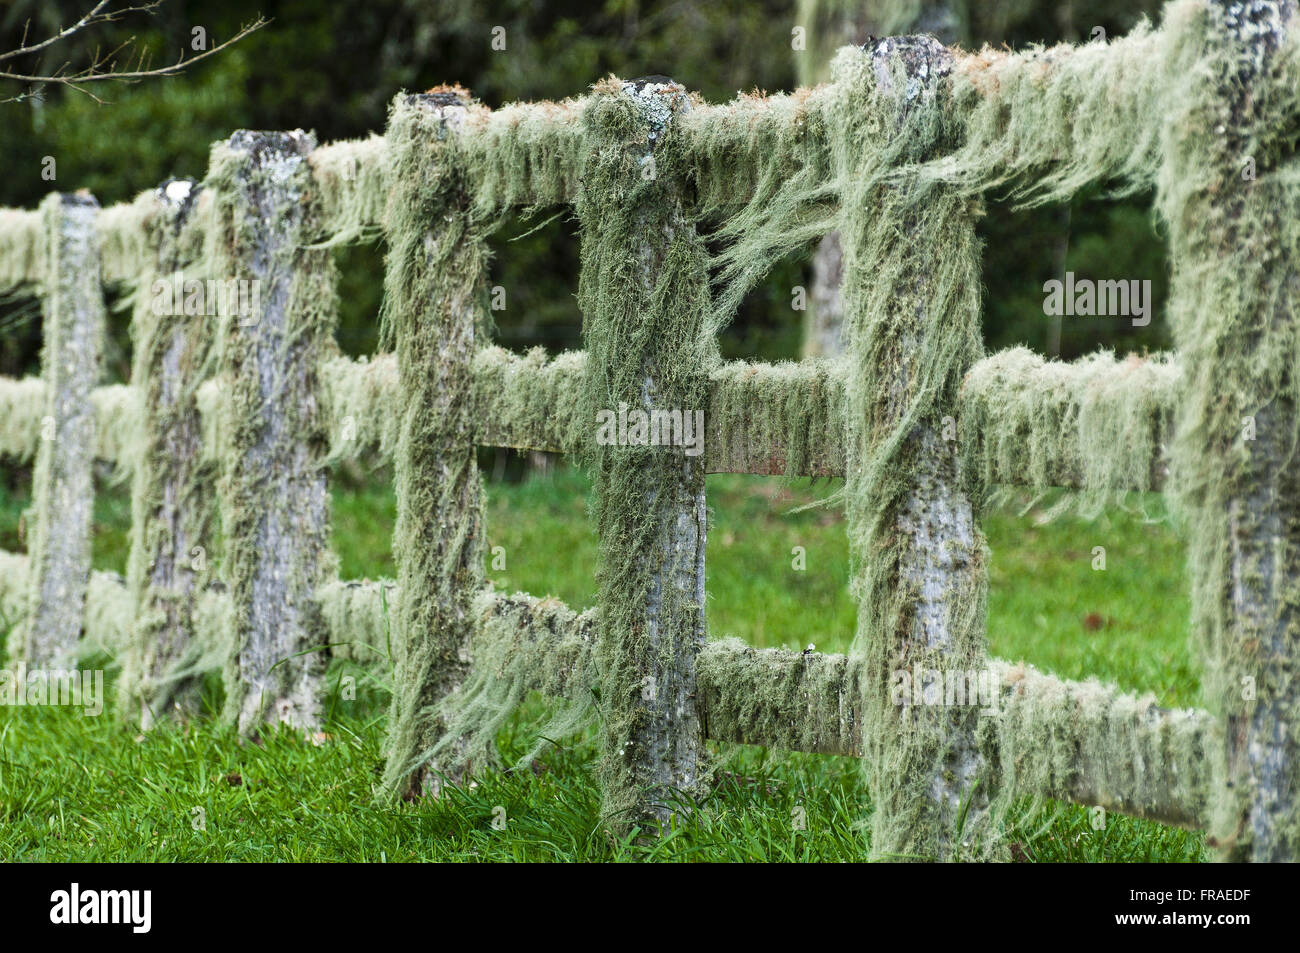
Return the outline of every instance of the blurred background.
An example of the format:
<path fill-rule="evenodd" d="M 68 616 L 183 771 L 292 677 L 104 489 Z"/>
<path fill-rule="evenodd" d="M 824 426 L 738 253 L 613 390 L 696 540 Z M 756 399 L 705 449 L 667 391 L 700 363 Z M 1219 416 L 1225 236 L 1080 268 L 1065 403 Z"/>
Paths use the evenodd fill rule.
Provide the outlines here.
<path fill-rule="evenodd" d="M 1047 0 L 875 0 L 868 2 L 773 0 L 486 0 L 168 0 L 149 13 L 133 13 L 21 62 L 27 72 L 51 73 L 66 61 L 76 64 L 132 38 L 160 67 L 189 52 L 197 26 L 213 46 L 261 14 L 270 24 L 177 77 L 94 85 L 95 98 L 62 86 L 0 81 L 0 174 L 0 205 L 32 208 L 49 189 L 90 188 L 104 205 L 126 200 L 170 177 L 204 177 L 210 143 L 238 128 L 311 129 L 322 142 L 383 130 L 387 106 L 396 91 L 458 81 L 493 108 L 511 101 L 579 95 L 602 76 L 666 74 L 715 102 L 745 90 L 781 91 L 820 79 L 830 52 L 843 43 L 919 27 L 967 48 L 1087 40 L 1099 29 L 1114 38 L 1160 8 L 1153 0 L 1080 4 Z M 1167 286 L 1166 255 L 1146 198 L 1109 202 L 1099 190 L 1063 206 L 1015 212 L 994 198 L 983 221 L 986 342 L 990 350 L 1020 343 L 1068 359 L 1102 346 L 1142 352 L 1169 346 L 1163 309 Z M 576 223 L 564 215 L 525 237 L 533 223 L 515 223 L 495 236 L 491 282 L 507 288 L 508 309 L 494 313 L 501 344 L 514 349 L 541 345 L 554 352 L 579 345 Z M 780 263 L 745 303 L 722 343 L 726 357 L 798 358 L 805 318 L 791 309 L 791 288 L 813 282 L 812 246 Z M 1053 319 L 1043 315 L 1042 283 L 1068 270 L 1078 277 L 1151 279 L 1155 306 L 1152 325 L 1136 330 L 1123 318 Z M 382 247 L 364 246 L 338 250 L 343 284 L 338 341 L 350 355 L 374 351 L 382 279 Z M 28 295 L 0 298 L 0 375 L 38 373 L 39 323 L 36 301 Z M 0 51 L 19 47 L 25 26 L 39 39 L 75 21 L 93 5 L 87 0 L 0 0 Z M 127 314 L 119 309 L 114 321 L 109 373 L 120 378 L 127 374 Z M 57 182 L 40 178 L 44 156 L 57 159 Z M 492 49 L 493 27 L 505 27 L 506 50 Z M 806 32 L 806 50 L 792 50 L 792 28 Z"/>

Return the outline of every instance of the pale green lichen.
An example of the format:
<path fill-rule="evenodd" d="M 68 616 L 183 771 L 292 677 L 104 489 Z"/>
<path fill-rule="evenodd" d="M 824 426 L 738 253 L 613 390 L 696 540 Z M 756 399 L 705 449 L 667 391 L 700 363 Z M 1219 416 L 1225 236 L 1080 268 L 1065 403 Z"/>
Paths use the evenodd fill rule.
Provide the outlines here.
<path fill-rule="evenodd" d="M 959 426 L 953 435 L 969 480 L 977 485 L 1011 484 L 1045 490 L 1052 487 L 1073 487 L 1082 491 L 1075 502 L 1086 516 L 1097 515 L 1104 507 L 1121 503 L 1126 492 L 1156 490 L 1164 480 L 1166 442 L 1170 438 L 1178 378 L 1177 367 L 1169 356 L 1115 358 L 1105 351 L 1070 363 L 1048 361 L 1024 348 L 1012 348 L 980 361 L 971 368 L 961 389 Z"/>
<path fill-rule="evenodd" d="M 138 429 L 143 416 L 143 408 L 139 391 L 127 383 L 96 388 L 92 393 L 97 422 L 97 442 L 96 459 L 113 465 L 113 476 L 120 479 L 129 475 L 136 464 L 138 444 Z"/>
<path fill-rule="evenodd" d="M 45 413 L 45 381 L 39 377 L 27 377 L 22 379 L 0 378 L 0 454 L 14 462 L 27 464 L 34 458 L 41 439 L 42 419 Z"/>
<path fill-rule="evenodd" d="M 540 599 L 521 592 L 509 597 L 486 588 L 477 595 L 471 609 L 475 625 L 472 646 L 474 666 L 466 682 L 440 704 L 447 732 L 434 753 L 435 758 L 461 744 L 470 751 L 476 764 L 499 763 L 495 737 L 531 692 L 539 692 L 562 702 L 541 722 L 523 729 L 536 740 L 514 766 L 525 766 L 548 744 L 579 733 L 595 723 L 598 679 L 595 656 L 598 611 L 592 609 L 579 615 L 554 599 Z"/>
<path fill-rule="evenodd" d="M 19 379 L 0 378 L 0 456 L 16 463 L 28 463 L 33 460 L 40 445 L 46 395 L 45 383 L 39 376 Z M 95 388 L 90 395 L 95 410 L 97 447 L 94 455 L 98 461 L 113 464 L 118 475 L 126 473 L 131 469 L 135 443 L 134 429 L 139 422 L 139 410 L 135 391 L 128 385 L 109 385 Z"/>
<path fill-rule="evenodd" d="M 698 673 L 699 696 L 707 736 L 713 740 L 767 746 L 781 750 L 853 755 L 861 750 L 861 722 L 859 714 L 862 692 L 859 662 L 845 655 L 773 649 L 759 650 L 735 638 L 709 643 L 699 656 Z"/>
<path fill-rule="evenodd" d="M 382 580 L 374 581 L 336 581 L 325 584 L 316 593 L 328 631 L 331 657 L 387 669 L 391 668 L 393 656 L 392 641 L 392 621 L 398 611 L 397 590 L 395 583 Z"/>
<path fill-rule="evenodd" d="M 987 47 L 956 62 L 952 89 L 953 111 L 962 117 L 959 145 L 918 170 L 898 170 L 896 174 L 946 182 L 969 194 L 1001 189 L 1024 205 L 1063 201 L 1089 184 L 1111 184 L 1115 194 L 1130 194 L 1153 186 L 1160 160 L 1160 108 L 1171 78 L 1193 65 L 1182 56 L 1176 30 L 1153 31 L 1144 22 L 1123 38 L 1012 53 Z"/>
<path fill-rule="evenodd" d="M 844 393 L 845 367 L 832 362 L 820 361 L 753 363 L 735 361 L 724 363 L 710 375 L 710 397 L 706 428 L 709 471 L 824 476 L 844 474 Z"/>
<path fill-rule="evenodd" d="M 42 375 L 45 383 L 41 438 L 33 470 L 31 507 L 28 517 L 31 576 L 31 610 L 21 638 L 10 644 L 10 654 L 34 667 L 59 667 L 76 649 L 91 563 L 90 539 L 94 493 L 93 470 L 97 424 L 91 395 L 103 372 L 102 359 L 106 317 L 100 274 L 96 228 L 99 205 L 89 194 L 66 195 L 53 192 L 42 203 L 44 268 L 48 276 L 43 303 Z"/>
<path fill-rule="evenodd" d="M 980 207 L 948 189 L 891 184 L 893 170 L 951 148 L 961 131 L 956 117 L 945 108 L 947 56 L 933 41 L 904 39 L 861 50 L 842 50 L 834 64 L 837 128 L 833 139 L 838 179 L 846 185 L 838 224 L 844 251 L 845 357 L 853 372 L 846 382 L 847 435 L 845 501 L 852 566 L 851 588 L 860 605 L 853 651 L 862 657 L 864 767 L 873 802 L 870 843 L 875 857 L 952 857 L 954 849 L 952 797 L 969 798 L 980 783 L 971 777 L 973 709 L 897 704 L 890 696 L 891 673 L 918 662 L 928 668 L 977 668 L 985 656 L 983 543 L 941 440 L 943 417 L 954 413 L 962 374 L 983 355 L 979 324 L 979 244 L 973 227 Z M 979 786 L 960 836 L 982 854 L 991 840 L 985 790 Z M 938 599 L 937 619 L 927 615 Z M 942 544 L 943 563 L 932 552 Z"/>
<path fill-rule="evenodd" d="M 372 359 L 353 360 L 340 356 L 323 361 L 319 369 L 323 416 L 328 422 L 330 449 L 327 462 L 334 463 L 345 460 L 366 460 L 378 464 L 392 461 L 398 442 L 402 400 L 396 359 L 391 355 L 381 354 Z"/>
<path fill-rule="evenodd" d="M 132 202 L 112 205 L 102 211 L 97 224 L 99 235 L 104 282 L 124 282 L 132 286 L 139 281 L 142 273 L 148 269 L 150 235 L 157 202 L 155 191 L 151 190 L 142 193 Z"/>
<path fill-rule="evenodd" d="M 466 114 L 462 139 L 462 164 L 475 217 L 486 219 L 497 217 L 518 205 L 530 210 L 572 201 L 579 192 L 583 134 L 580 122 L 582 101 L 571 100 L 507 105 L 494 111 L 472 103 Z"/>
<path fill-rule="evenodd" d="M 704 460 L 685 456 L 682 448 L 650 445 L 617 446 L 597 441 L 596 414 L 626 407 L 676 409 L 685 414 L 708 406 L 708 374 L 720 361 L 716 340 L 718 321 L 709 290 L 707 250 L 682 202 L 683 142 L 672 117 L 686 106 L 681 87 L 645 80 L 624 84 L 612 79 L 598 85 L 582 116 L 588 144 L 583 169 L 583 191 L 576 208 L 581 225 L 582 267 L 579 288 L 587 366 L 579 407 L 591 428 L 578 453 L 593 475 L 592 516 L 601 540 L 596 578 L 600 588 L 601 636 L 599 641 L 602 813 L 616 832 L 665 822 L 668 797 L 690 797 L 703 788 L 707 771 L 694 704 L 694 658 L 704 638 L 702 586 L 704 531 L 699 515 L 704 489 Z"/>
<path fill-rule="evenodd" d="M 43 220 L 40 212 L 6 208 L 0 208 L 0 293 L 26 288 L 32 290 L 44 283 L 45 271 L 42 259 L 43 235 Z"/>
<path fill-rule="evenodd" d="M 1040 806 L 1047 797 L 1096 806 L 1122 813 L 1195 828 L 1203 825 L 1211 788 L 1212 769 L 1209 757 L 1212 719 L 1204 710 L 1160 708 L 1153 695 L 1124 693 L 1095 679 L 1079 682 L 1061 680 L 1026 665 L 990 660 L 987 670 L 999 696 L 979 718 L 980 747 L 1004 801 L 1024 797 L 1031 806 Z"/>
<path fill-rule="evenodd" d="M 543 348 L 534 348 L 522 357 L 497 347 L 484 347 L 477 351 L 473 360 L 473 393 L 475 418 L 479 423 L 477 440 L 484 445 L 573 453 L 580 447 L 592 425 L 581 412 L 580 401 L 585 380 L 586 356 L 583 352 L 567 352 L 549 360 Z"/>
<path fill-rule="evenodd" d="M 377 239 L 381 233 L 382 218 L 388 195 L 388 145 L 383 138 L 372 134 L 366 139 L 335 142 L 316 149 L 307 159 L 311 167 L 320 209 L 318 242 L 324 246 L 361 243 Z"/>

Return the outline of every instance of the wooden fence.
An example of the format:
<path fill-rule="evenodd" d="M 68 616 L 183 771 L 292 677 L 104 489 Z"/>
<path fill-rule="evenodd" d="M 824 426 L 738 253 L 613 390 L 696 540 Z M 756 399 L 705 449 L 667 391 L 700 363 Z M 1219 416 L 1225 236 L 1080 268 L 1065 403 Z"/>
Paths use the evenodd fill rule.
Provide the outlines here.
<path fill-rule="evenodd" d="M 0 284 L 37 288 L 46 306 L 42 379 L 0 382 L 0 454 L 35 462 L 28 556 L 0 553 L 0 606 L 15 621 L 9 654 L 33 667 L 63 667 L 89 644 L 121 658 L 123 711 L 144 723 L 192 708 L 198 676 L 224 669 L 228 718 L 249 732 L 266 723 L 317 724 L 326 652 L 392 665 L 394 687 L 385 789 L 394 796 L 432 790 L 492 756 L 481 741 L 527 690 L 542 690 L 596 716 L 607 822 L 618 831 L 664 823 L 708 777 L 707 740 L 863 757 L 874 802 L 872 851 L 881 856 L 950 858 L 996 854 L 999 824 L 1018 799 L 1056 798 L 1189 827 L 1206 827 L 1231 859 L 1297 858 L 1296 600 L 1300 494 L 1289 455 L 1296 449 L 1295 164 L 1297 45 L 1292 3 L 1182 2 L 1169 6 L 1161 26 L 1120 40 L 1017 54 L 952 52 L 928 38 L 892 38 L 841 51 L 828 85 L 708 106 L 665 79 L 600 82 L 586 99 L 485 109 L 455 87 L 395 99 L 386 136 L 318 147 L 308 134 L 240 132 L 215 147 L 204 183 L 175 182 L 102 211 L 89 195 L 52 195 L 38 211 L 0 210 Z M 1194 620 L 1206 664 L 1206 710 L 1172 710 L 1094 681 L 1070 682 L 985 654 L 985 555 L 977 504 L 991 485 L 1073 488 L 1100 504 L 1128 490 L 1173 492 L 1192 536 Z M 1060 199 L 1094 182 L 1155 191 L 1172 242 L 1176 355 L 1048 363 L 1021 349 L 981 355 L 976 221 L 984 192 L 1007 188 L 1030 202 Z M 843 476 L 860 628 L 849 656 L 767 650 L 705 639 L 706 472 Z M 550 599 L 495 593 L 484 579 L 483 487 L 474 462 L 476 445 L 579 453 L 593 472 L 601 540 L 600 607 L 579 614 Z M 481 341 L 488 236 L 510 210 L 570 204 L 582 222 L 584 352 L 515 355 Z M 837 227 L 843 239 L 847 350 L 844 359 L 773 365 L 719 361 L 713 337 L 734 299 L 772 256 Z M 338 581 L 328 549 L 328 465 L 350 459 L 391 461 L 397 482 L 396 583 Z M 332 339 L 335 285 L 330 245 L 387 237 L 383 353 L 359 362 L 340 355 Z M 127 578 L 90 571 L 89 525 L 96 465 L 132 481 L 133 530 Z M 598 445 L 593 410 L 704 409 L 705 447 Z M 132 381 L 97 387 L 105 317 L 101 283 L 134 285 Z M 946 706 L 890 692 L 899 671 L 987 673 L 996 698 Z M 712 288 L 698 225 L 708 216 L 732 223 L 721 288 Z"/>

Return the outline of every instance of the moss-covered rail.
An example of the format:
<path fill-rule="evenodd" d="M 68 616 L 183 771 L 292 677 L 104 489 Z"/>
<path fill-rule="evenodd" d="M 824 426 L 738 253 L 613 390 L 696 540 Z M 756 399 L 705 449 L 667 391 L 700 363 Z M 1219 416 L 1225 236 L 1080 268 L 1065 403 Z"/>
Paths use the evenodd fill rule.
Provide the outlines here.
<path fill-rule="evenodd" d="M 930 37 L 895 37 L 837 53 L 827 84 L 710 106 L 664 77 L 601 81 L 582 99 L 487 109 L 455 86 L 395 99 L 386 136 L 317 147 L 301 134 L 240 133 L 214 147 L 210 175 L 101 210 L 85 195 L 53 199 L 40 211 L 0 210 L 0 291 L 28 285 L 48 300 L 43 378 L 0 382 L 0 456 L 38 463 L 37 526 L 62 516 L 56 568 L 40 532 L 32 557 L 0 553 L 0 605 L 11 619 L 58 619 L 57 635 L 122 659 L 124 712 L 145 723 L 183 713 L 195 678 L 224 671 L 231 717 L 247 732 L 268 720 L 313 725 L 324 650 L 394 669 L 385 797 L 430 795 L 496 759 L 495 733 L 532 690 L 557 702 L 543 738 L 598 725 L 608 825 L 649 835 L 709 779 L 707 739 L 864 758 L 874 804 L 872 850 L 889 857 L 1000 856 L 1006 809 L 1021 798 L 1068 800 L 1209 831 L 1226 859 L 1300 859 L 1300 489 L 1293 460 L 1300 443 L 1300 323 L 1294 315 L 1300 203 L 1300 34 L 1293 0 L 1179 0 L 1126 39 L 1020 52 L 948 50 Z M 1069 682 L 985 655 L 981 500 L 997 484 L 1070 488 L 1094 510 L 1130 491 L 1163 490 L 1192 538 L 1193 624 L 1208 666 L 1205 709 L 1172 711 L 1093 681 Z M 1088 185 L 1155 193 L 1173 258 L 1174 354 L 1052 363 L 1019 348 L 985 357 L 979 340 L 976 220 L 990 191 L 1030 203 L 1062 200 Z M 860 623 L 847 657 L 760 649 L 705 639 L 705 472 L 843 476 Z M 600 605 L 580 614 L 552 600 L 494 592 L 482 579 L 483 493 L 474 445 L 563 451 L 593 472 L 601 544 Z M 514 210 L 569 204 L 581 222 L 583 352 L 514 355 L 484 342 L 486 237 Z M 795 364 L 723 363 L 714 340 L 744 294 L 778 257 L 835 231 L 843 247 L 845 356 Z M 345 459 L 395 464 L 397 582 L 336 582 L 325 539 L 327 467 Z M 388 248 L 382 353 L 358 362 L 339 355 L 330 338 L 335 294 L 327 247 L 384 237 Z M 88 571 L 82 515 L 95 457 L 132 479 L 134 531 L 128 579 Z M 134 289 L 132 382 L 95 388 L 101 279 Z M 69 363 L 68 334 L 90 336 Z"/>

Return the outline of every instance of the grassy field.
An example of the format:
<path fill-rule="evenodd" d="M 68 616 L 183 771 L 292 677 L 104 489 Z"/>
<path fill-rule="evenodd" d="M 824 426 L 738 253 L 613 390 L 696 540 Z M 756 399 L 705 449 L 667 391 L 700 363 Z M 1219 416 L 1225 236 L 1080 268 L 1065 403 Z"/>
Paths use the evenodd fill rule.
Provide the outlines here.
<path fill-rule="evenodd" d="M 387 694 L 382 676 L 334 664 L 331 684 L 351 673 L 362 687 L 353 702 L 331 695 L 323 735 L 310 741 L 283 732 L 246 744 L 208 719 L 139 736 L 111 715 L 90 719 L 71 709 L 0 708 L 0 860 L 383 860 L 861 860 L 866 854 L 868 798 L 852 759 L 781 754 L 754 748 L 718 748 L 719 784 L 687 823 L 651 846 L 611 842 L 602 834 L 590 742 L 580 738 L 547 753 L 527 771 L 487 774 L 438 801 L 381 810 L 371 802 L 380 769 Z M 1188 611 L 1182 544 L 1166 524 L 1118 512 L 1091 522 L 1066 516 L 1047 523 L 1005 506 L 987 514 L 984 523 L 992 556 L 988 627 L 992 651 L 1075 679 L 1096 675 L 1177 706 L 1196 703 L 1199 677 L 1185 634 Z M 851 640 L 856 612 L 847 590 L 848 556 L 836 484 L 719 475 L 710 477 L 709 618 L 712 637 L 737 636 L 754 644 L 844 651 Z M 562 468 L 549 476 L 490 486 L 489 543 L 505 549 L 505 569 L 488 573 L 499 588 L 555 595 L 577 608 L 593 604 L 596 540 L 585 515 L 587 486 L 583 476 Z M 1202 836 L 1113 815 L 1096 831 L 1082 808 L 1050 804 L 1026 814 L 1011 836 L 1015 858 L 1034 861 L 1192 861 L 1205 859 Z M 334 492 L 334 542 L 344 578 L 392 576 L 393 492 L 378 480 Z M 96 511 L 95 566 L 123 570 L 130 505 L 121 489 L 100 493 Z M 21 492 L 0 494 L 0 548 L 20 551 Z M 508 753 L 522 751 L 528 739 L 519 722 L 501 740 Z M 1106 571 L 1092 568 L 1096 546 L 1105 547 Z M 792 549 L 805 548 L 806 569 L 794 570 Z"/>

